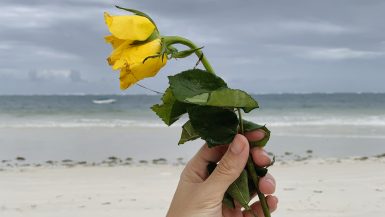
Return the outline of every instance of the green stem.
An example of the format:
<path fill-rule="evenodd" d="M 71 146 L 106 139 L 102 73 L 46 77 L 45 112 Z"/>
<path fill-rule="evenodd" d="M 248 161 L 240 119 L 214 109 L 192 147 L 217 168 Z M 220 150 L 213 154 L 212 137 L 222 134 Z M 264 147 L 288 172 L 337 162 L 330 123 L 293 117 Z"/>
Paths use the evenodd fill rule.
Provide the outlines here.
<path fill-rule="evenodd" d="M 163 39 L 164 40 L 168 42 L 166 43 L 170 45 L 175 44 L 179 44 L 177 43 L 190 47 L 191 49 L 198 49 L 195 51 L 195 53 L 198 57 L 199 58 L 200 58 L 203 65 L 208 72 L 215 74 L 214 70 L 213 69 L 208 60 L 201 50 L 196 48 L 198 48 L 193 42 L 185 38 L 178 36 L 164 36 Z"/>
<path fill-rule="evenodd" d="M 253 161 L 251 155 L 250 155 L 247 162 L 247 168 L 249 172 L 256 187 L 257 194 L 261 204 L 263 212 L 265 217 L 269 217 L 271 216 L 270 213 L 265 196 L 264 194 L 260 192 L 259 187 L 259 178 L 256 173 Z"/>
<path fill-rule="evenodd" d="M 247 169 L 251 177 L 256 188 L 257 194 L 261 204 L 263 212 L 265 217 L 271 217 L 270 213 L 265 196 L 264 194 L 260 192 L 259 187 L 259 178 L 257 175 L 252 158 L 251 153 L 248 158 L 247 165 Z M 244 135 L 244 129 L 242 116 L 241 111 L 238 107 L 237 109 L 239 118 L 239 122 L 242 135 L 243 133 Z"/>

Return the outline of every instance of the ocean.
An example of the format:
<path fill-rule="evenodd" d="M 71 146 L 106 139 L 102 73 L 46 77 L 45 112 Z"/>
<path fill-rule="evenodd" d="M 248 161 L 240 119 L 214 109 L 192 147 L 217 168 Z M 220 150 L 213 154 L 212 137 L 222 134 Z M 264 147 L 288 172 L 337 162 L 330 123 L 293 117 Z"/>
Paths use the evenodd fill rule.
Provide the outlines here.
<path fill-rule="evenodd" d="M 180 127 L 184 122 L 183 118 L 171 127 L 166 127 L 149 108 L 153 105 L 160 102 L 160 95 L 90 95 L 68 96 L 48 95 L 46 96 L 0 96 L 0 160 L 10 160 L 20 156 L 32 162 L 43 162 L 49 160 L 58 160 L 69 159 L 89 161 L 101 161 L 110 156 L 117 156 L 122 158 L 131 157 L 138 160 L 150 160 L 156 158 L 165 158 L 171 161 L 181 157 L 186 159 L 190 158 L 201 145 L 202 141 L 191 142 L 181 146 L 177 146 L 180 132 Z M 254 121 L 260 124 L 265 124 L 272 130 L 272 137 L 266 149 L 281 157 L 290 156 L 301 156 L 311 153 L 313 157 L 334 157 L 369 156 L 385 153 L 385 94 L 379 93 L 343 93 L 325 94 L 276 94 L 254 95 L 260 105 L 259 109 L 246 115 L 246 119 Z"/>

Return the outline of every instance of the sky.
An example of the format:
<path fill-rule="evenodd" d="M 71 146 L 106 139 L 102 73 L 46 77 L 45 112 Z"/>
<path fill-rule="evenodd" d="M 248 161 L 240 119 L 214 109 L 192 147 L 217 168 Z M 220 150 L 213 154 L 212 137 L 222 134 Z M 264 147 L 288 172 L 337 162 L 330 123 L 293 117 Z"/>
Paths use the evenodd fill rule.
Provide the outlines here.
<path fill-rule="evenodd" d="M 125 91 L 119 89 L 119 73 L 108 66 L 106 59 L 112 49 L 104 41 L 103 37 L 109 34 L 104 22 L 102 13 L 106 11 L 114 15 L 128 13 L 114 8 L 115 4 L 125 7 L 138 9 L 147 13 L 155 20 L 162 35 L 178 35 L 186 37 L 200 46 L 204 46 L 203 51 L 217 73 L 233 88 L 239 88 L 252 93 L 287 93 L 336 92 L 385 92 L 385 1 L 381 0 L 290 0 L 244 0 L 240 1 L 220 0 L 164 0 L 160 1 L 146 0 L 103 1 L 99 0 L 0 0 L 0 94 L 152 94 L 147 90 L 136 86 Z M 186 59 L 169 61 L 156 77 L 143 80 L 140 84 L 162 92 L 167 86 L 167 76 L 192 68 L 198 58 L 193 56 Z"/>

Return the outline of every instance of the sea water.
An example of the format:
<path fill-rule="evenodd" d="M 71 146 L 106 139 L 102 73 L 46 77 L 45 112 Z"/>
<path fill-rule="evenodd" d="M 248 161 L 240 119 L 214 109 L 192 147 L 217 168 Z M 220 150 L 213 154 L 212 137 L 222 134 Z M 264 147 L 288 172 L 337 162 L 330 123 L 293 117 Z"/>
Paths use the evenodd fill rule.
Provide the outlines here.
<path fill-rule="evenodd" d="M 132 157 L 136 159 L 148 159 L 162 157 L 173 159 L 180 157 L 188 158 L 192 156 L 203 141 L 194 142 L 179 148 L 176 144 L 179 138 L 180 126 L 185 122 L 186 116 L 169 128 L 149 109 L 152 105 L 160 102 L 160 95 L 96 95 L 62 96 L 53 95 L 51 96 L 0 96 L 0 159 L 13 159 L 17 156 L 22 156 L 33 161 L 58 160 L 69 158 L 80 160 L 99 161 L 109 156 Z M 261 124 L 265 124 L 272 132 L 271 140 L 266 148 L 277 154 L 289 153 L 300 154 L 311 151 L 315 156 L 324 157 L 361 156 L 381 154 L 385 152 L 385 94 L 363 93 L 339 93 L 337 94 L 279 94 L 253 95 L 261 107 L 257 110 L 245 115 L 245 118 Z"/>

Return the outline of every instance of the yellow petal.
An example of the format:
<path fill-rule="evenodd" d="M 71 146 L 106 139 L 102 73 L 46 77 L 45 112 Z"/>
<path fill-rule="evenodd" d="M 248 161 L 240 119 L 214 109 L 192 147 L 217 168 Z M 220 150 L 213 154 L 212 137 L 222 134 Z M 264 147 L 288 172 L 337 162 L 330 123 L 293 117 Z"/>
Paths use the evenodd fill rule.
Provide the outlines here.
<path fill-rule="evenodd" d="M 128 62 L 130 69 L 131 73 L 139 80 L 143 79 L 143 78 L 155 76 L 158 71 L 166 64 L 168 58 L 164 57 L 162 61 L 162 57 L 148 58 L 143 64 L 143 60 L 147 57 L 152 56 L 158 54 L 161 48 L 161 42 L 159 38 L 143 45 L 135 47 L 130 48 L 136 55 L 131 58 L 132 62 Z"/>
<path fill-rule="evenodd" d="M 116 61 L 120 60 L 122 57 L 122 53 L 123 55 L 124 51 L 130 47 L 130 41 L 126 41 L 121 44 L 115 49 L 113 51 L 110 56 L 109 56 L 107 60 L 108 60 L 109 65 L 114 65 Z"/>
<path fill-rule="evenodd" d="M 151 77 L 155 76 L 160 70 L 167 62 L 167 57 L 163 58 L 163 62 L 161 57 L 156 57 L 158 58 L 153 58 L 147 59 L 145 63 L 137 63 L 130 65 L 130 69 L 132 74 L 138 79 L 140 80 L 144 78 Z"/>
<path fill-rule="evenodd" d="M 126 89 L 131 86 L 137 82 L 137 79 L 125 68 L 123 68 L 120 73 L 120 87 L 122 90 Z"/>
<path fill-rule="evenodd" d="M 128 65 L 127 61 L 123 58 L 118 59 L 117 62 L 116 60 L 112 66 L 113 71 L 114 70 L 117 70 L 127 66 Z"/>
<path fill-rule="evenodd" d="M 120 85 L 121 89 L 126 89 L 142 79 L 155 76 L 159 71 L 167 62 L 167 58 L 165 56 L 162 60 L 162 57 L 148 58 L 143 64 L 143 60 L 147 57 L 156 55 L 160 52 L 161 46 L 161 39 L 157 39 L 150 42 L 140 45 L 132 46 L 128 46 L 124 47 L 124 43 L 118 47 L 115 51 L 114 55 L 109 56 L 114 69 L 121 69 L 120 74 Z"/>
<path fill-rule="evenodd" d="M 107 25 L 107 26 L 111 26 L 112 24 L 113 19 L 111 15 L 106 12 L 104 12 L 104 16 L 105 22 Z"/>
<path fill-rule="evenodd" d="M 120 69 L 126 65 L 131 65 L 136 64 L 141 65 L 143 62 L 147 57 L 156 55 L 160 52 L 161 46 L 161 39 L 157 39 L 150 42 L 141 45 L 131 46 L 122 46 L 116 49 L 110 57 L 110 61 L 109 61 L 113 67 L 114 70 Z M 147 58 L 146 62 L 152 59 L 153 58 Z"/>
<path fill-rule="evenodd" d="M 110 32 L 117 38 L 119 39 L 135 41 L 143 41 L 147 39 L 151 35 L 155 29 L 154 25 L 151 21 L 144 17 L 135 15 L 116 16 L 112 16 L 105 12 L 104 14 L 105 20 Z"/>
<path fill-rule="evenodd" d="M 143 62 L 144 59 L 150 56 L 158 55 L 161 49 L 161 41 L 160 39 L 156 39 L 152 41 L 141 45 L 132 46 L 125 50 L 122 55 L 128 62 Z"/>
<path fill-rule="evenodd" d="M 108 35 L 110 36 L 106 36 L 105 39 L 106 42 L 111 44 L 114 49 L 115 49 L 121 45 L 121 44 L 125 42 L 125 40 L 123 40 L 119 39 L 112 35 Z"/>

